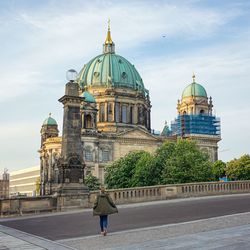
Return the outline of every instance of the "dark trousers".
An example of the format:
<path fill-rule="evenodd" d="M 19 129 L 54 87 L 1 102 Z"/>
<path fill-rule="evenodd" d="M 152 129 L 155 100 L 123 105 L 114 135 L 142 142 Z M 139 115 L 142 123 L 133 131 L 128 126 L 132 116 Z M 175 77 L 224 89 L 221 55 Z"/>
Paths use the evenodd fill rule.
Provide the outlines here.
<path fill-rule="evenodd" d="M 103 233 L 104 229 L 107 229 L 108 223 L 108 215 L 100 215 L 100 224 L 101 230 Z"/>

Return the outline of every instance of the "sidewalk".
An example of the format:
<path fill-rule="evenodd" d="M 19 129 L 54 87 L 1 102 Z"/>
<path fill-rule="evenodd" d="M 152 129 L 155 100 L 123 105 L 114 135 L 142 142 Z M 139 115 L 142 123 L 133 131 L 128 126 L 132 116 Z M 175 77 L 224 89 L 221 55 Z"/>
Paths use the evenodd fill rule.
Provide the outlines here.
<path fill-rule="evenodd" d="M 96 249 L 117 250 L 140 249 L 150 250 L 153 249 L 181 249 L 185 250 L 198 249 L 233 249 L 241 250 L 250 249 L 250 212 L 243 213 L 187 222 L 174 224 L 129 230 L 121 232 L 111 233 L 105 237 L 98 235 L 76 238 L 65 239 L 56 242 L 0 225 L 0 250 L 14 250 L 18 249 L 23 250 L 38 250 L 43 249 L 56 250 L 81 249 L 92 250 Z"/>
<path fill-rule="evenodd" d="M 108 234 L 108 236 L 104 237 L 99 235 L 79 238 L 60 240 L 59 242 L 77 249 L 86 249 L 90 250 L 99 249 L 118 250 L 141 249 L 151 250 L 152 249 L 181 249 L 185 250 L 192 249 L 232 249 L 243 250 L 250 249 L 250 213 L 242 213 L 242 214 L 223 216 L 214 218 L 182 223 L 138 229 Z"/>
<path fill-rule="evenodd" d="M 42 250 L 46 249 L 53 250 L 64 250 L 75 249 L 68 246 L 65 246 L 60 243 L 51 241 L 37 236 L 28 234 L 24 232 L 14 229 L 0 225 L 0 250 L 32 250 Z"/>

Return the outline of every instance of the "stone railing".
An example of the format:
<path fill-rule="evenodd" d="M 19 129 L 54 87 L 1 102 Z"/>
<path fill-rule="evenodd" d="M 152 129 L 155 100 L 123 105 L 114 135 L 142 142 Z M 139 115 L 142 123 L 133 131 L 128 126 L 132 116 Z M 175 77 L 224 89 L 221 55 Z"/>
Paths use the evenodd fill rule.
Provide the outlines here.
<path fill-rule="evenodd" d="M 234 181 L 232 182 L 209 182 L 197 183 L 177 184 L 132 188 L 107 190 L 107 191 L 116 204 L 125 204 L 150 201 L 171 199 L 178 198 L 192 197 L 218 195 L 240 193 L 250 193 L 250 181 Z M 92 207 L 98 192 L 90 192 L 89 194 L 81 195 L 69 195 L 53 196 L 31 197 L 22 198 L 0 199 L 0 216 L 19 215 L 27 213 L 38 213 L 43 212 L 62 211 L 83 208 L 90 208 Z"/>
<path fill-rule="evenodd" d="M 163 200 L 167 199 L 180 198 L 200 196 L 204 196 L 225 194 L 242 193 L 246 193 L 250 192 L 250 181 L 234 181 L 230 182 L 210 182 L 196 183 L 176 184 L 156 186 L 142 187 L 134 188 L 120 189 L 108 190 L 109 193 L 113 200 L 118 204 L 123 204 L 137 202 L 141 202 L 157 200 Z"/>
<path fill-rule="evenodd" d="M 18 214 L 21 215 L 27 213 L 33 213 L 48 212 L 57 211 L 57 198 L 55 197 L 48 196 L 44 196 L 42 197 L 26 197 L 18 198 L 4 199 L 0 200 L 0 212 L 1 216 L 6 215 Z"/>
<path fill-rule="evenodd" d="M 250 192 L 250 181 L 235 181 L 231 182 L 216 182 L 198 183 L 182 184 L 176 185 L 179 193 L 181 197 L 199 196 L 212 195 L 226 194 L 241 193 L 246 193 Z"/>

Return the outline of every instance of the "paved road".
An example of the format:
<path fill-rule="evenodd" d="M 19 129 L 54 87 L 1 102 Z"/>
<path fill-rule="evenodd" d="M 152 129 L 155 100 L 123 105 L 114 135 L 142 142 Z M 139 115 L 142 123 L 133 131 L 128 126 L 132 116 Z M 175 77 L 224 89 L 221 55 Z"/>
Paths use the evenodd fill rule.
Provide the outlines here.
<path fill-rule="evenodd" d="M 120 206 L 118 214 L 110 216 L 110 221 L 109 232 L 114 232 L 132 229 L 156 226 L 197 220 L 232 214 L 247 212 L 250 212 L 250 194 L 245 194 L 243 195 L 223 196 L 199 198 L 174 200 L 148 203 L 141 204 L 137 206 L 133 205 L 129 206 Z M 49 239 L 54 240 L 66 239 L 85 236 L 96 235 L 98 232 L 98 218 L 92 216 L 91 210 L 80 212 L 59 214 L 51 216 L 43 216 L 28 218 L 6 220 L 1 220 L 0 224 Z"/>

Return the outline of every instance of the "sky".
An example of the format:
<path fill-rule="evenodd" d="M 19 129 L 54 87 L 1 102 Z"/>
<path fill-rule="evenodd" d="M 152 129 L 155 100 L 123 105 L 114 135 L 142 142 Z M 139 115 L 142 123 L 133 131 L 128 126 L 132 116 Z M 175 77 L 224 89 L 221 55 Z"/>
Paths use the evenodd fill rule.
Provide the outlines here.
<path fill-rule="evenodd" d="M 152 106 L 152 128 L 162 131 L 165 121 L 171 122 L 177 115 L 176 105 L 185 87 L 192 82 L 192 73 L 196 74 L 196 82 L 204 86 L 209 96 L 213 97 L 214 112 L 221 120 L 221 129 L 222 139 L 219 145 L 219 159 L 227 161 L 250 153 L 250 17 L 250 2 L 246 0 L 185 0 L 119 1 L 45 0 L 41 1 L 29 0 L 0 0 L 0 127 L 0 173 L 6 168 L 11 171 L 39 165 L 40 128 L 50 111 L 58 123 L 60 132 L 62 127 L 63 109 L 58 100 L 64 93 L 67 70 L 72 68 L 79 72 L 88 61 L 102 52 L 102 45 L 105 40 L 107 29 L 107 22 L 110 17 L 112 38 L 116 45 L 116 53 L 128 59 L 138 70 L 143 80 L 145 87 L 149 89 Z"/>

